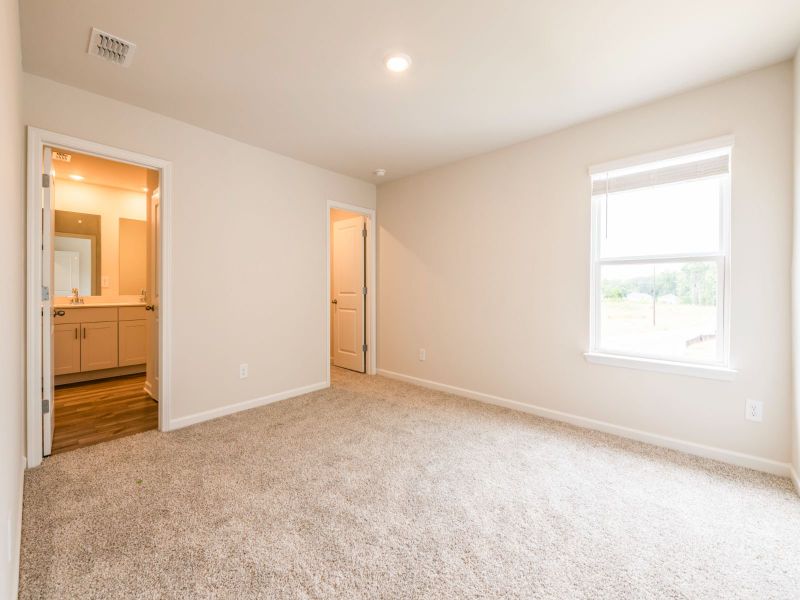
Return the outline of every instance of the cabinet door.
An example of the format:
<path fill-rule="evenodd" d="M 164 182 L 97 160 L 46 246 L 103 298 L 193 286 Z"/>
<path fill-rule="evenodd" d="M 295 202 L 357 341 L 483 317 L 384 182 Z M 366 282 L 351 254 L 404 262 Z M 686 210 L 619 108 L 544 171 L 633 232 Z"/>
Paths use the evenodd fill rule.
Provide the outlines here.
<path fill-rule="evenodd" d="M 90 371 L 117 367 L 118 363 L 118 322 L 81 323 L 81 371 Z"/>
<path fill-rule="evenodd" d="M 54 375 L 60 375 L 80 372 L 81 368 L 81 351 L 80 328 L 80 324 L 67 324 L 59 323 L 54 326 L 53 340 L 54 352 Z"/>
<path fill-rule="evenodd" d="M 140 320 L 119 321 L 119 367 L 126 366 L 144 364 L 146 361 L 147 337 L 147 322 L 144 318 Z"/>

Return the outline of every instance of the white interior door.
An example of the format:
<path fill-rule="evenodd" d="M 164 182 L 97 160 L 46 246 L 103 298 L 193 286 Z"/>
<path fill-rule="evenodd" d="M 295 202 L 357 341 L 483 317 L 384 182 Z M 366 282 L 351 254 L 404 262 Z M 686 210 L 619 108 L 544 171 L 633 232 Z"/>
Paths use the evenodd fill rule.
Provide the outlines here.
<path fill-rule="evenodd" d="M 42 334 L 42 400 L 43 456 L 51 455 L 55 423 L 54 390 L 54 352 L 53 337 L 54 333 L 53 314 L 54 278 L 54 225 L 55 221 L 54 194 L 54 178 L 52 174 L 52 149 L 44 146 L 42 188 L 42 300 L 41 304 Z"/>
<path fill-rule="evenodd" d="M 366 346 L 365 341 L 365 295 L 366 291 L 365 272 L 365 217 L 357 217 L 336 221 L 333 227 L 333 267 L 332 271 L 333 285 L 333 365 L 365 373 Z"/>
<path fill-rule="evenodd" d="M 54 250 L 54 288 L 56 297 L 69 296 L 72 289 L 80 289 L 80 253 L 76 251 Z"/>
<path fill-rule="evenodd" d="M 157 188 L 152 195 L 148 216 L 147 249 L 147 335 L 146 379 L 145 390 L 153 399 L 158 400 L 159 382 L 159 318 L 161 257 L 159 249 L 160 231 L 160 194 Z"/>

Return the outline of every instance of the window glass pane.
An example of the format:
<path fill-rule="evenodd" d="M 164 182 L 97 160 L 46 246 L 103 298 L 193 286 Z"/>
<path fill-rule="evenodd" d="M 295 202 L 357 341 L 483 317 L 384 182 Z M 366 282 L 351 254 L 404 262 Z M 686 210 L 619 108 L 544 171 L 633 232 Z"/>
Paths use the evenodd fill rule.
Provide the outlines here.
<path fill-rule="evenodd" d="M 601 204 L 600 235 L 600 257 L 642 256 L 662 254 L 679 254 L 717 252 L 720 247 L 720 187 L 724 178 L 716 177 L 638 189 L 594 197 Z"/>
<path fill-rule="evenodd" d="M 717 358 L 717 320 L 718 314 L 717 299 L 719 275 L 716 262 L 688 261 L 690 262 L 625 265 L 605 265 L 601 267 L 600 350 L 635 355 L 642 355 L 676 360 L 715 362 Z"/>

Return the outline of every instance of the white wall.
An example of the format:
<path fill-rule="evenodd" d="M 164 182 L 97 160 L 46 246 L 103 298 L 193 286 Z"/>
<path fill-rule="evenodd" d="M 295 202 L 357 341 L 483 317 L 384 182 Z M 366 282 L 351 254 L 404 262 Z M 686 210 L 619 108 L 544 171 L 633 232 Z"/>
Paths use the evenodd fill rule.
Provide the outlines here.
<path fill-rule="evenodd" d="M 3 184 L 0 200 L 2 215 L 0 222 L 0 272 L 3 278 L 3 291 L 0 295 L 0 341 L 0 475 L 0 598 L 15 598 L 18 578 L 18 553 L 24 447 L 24 331 L 25 315 L 24 238 L 25 232 L 24 205 L 24 131 L 22 125 L 22 74 L 17 0 L 0 0 L 0 119 L 0 180 Z"/>
<path fill-rule="evenodd" d="M 302 163 L 136 107 L 27 74 L 24 78 L 24 119 L 27 124 L 170 160 L 174 168 L 173 285 L 173 420 L 253 399 L 326 381 L 326 253 L 327 199 L 375 207 L 375 186 Z M 239 380 L 238 364 L 249 363 L 249 379 Z"/>
<path fill-rule="evenodd" d="M 379 365 L 381 369 L 674 438 L 779 461 L 785 473 L 790 454 L 790 267 L 792 236 L 792 64 L 778 65 L 381 186 L 378 191 L 379 247 Z M 590 206 L 587 166 L 711 138 L 726 134 L 736 135 L 732 188 L 732 361 L 739 374 L 729 382 L 587 364 L 583 356 L 589 345 L 589 272 Z M 764 422 L 755 423 L 744 420 L 744 402 L 749 397 L 765 401 Z M 418 348 L 427 348 L 427 362 L 418 361 Z"/>
<path fill-rule="evenodd" d="M 795 483 L 800 493 L 800 47 L 794 59 L 794 221 L 793 237 L 794 243 L 792 282 L 793 342 L 793 370 L 794 378 L 793 382 L 792 441 L 792 461 L 794 472 Z"/>
<path fill-rule="evenodd" d="M 145 193 L 82 182 L 77 182 L 59 178 L 55 183 L 55 208 L 59 210 L 100 215 L 101 258 L 100 262 L 101 276 L 107 278 L 108 286 L 101 287 L 100 295 L 116 297 L 120 295 L 119 276 L 119 220 L 123 218 L 147 221 L 147 201 Z"/>

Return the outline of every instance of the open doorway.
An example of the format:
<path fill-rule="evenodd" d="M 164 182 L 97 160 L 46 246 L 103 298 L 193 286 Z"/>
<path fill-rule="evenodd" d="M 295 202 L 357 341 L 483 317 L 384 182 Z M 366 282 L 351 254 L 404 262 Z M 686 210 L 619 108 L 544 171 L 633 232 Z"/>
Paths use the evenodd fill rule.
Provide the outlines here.
<path fill-rule="evenodd" d="M 55 454 L 158 428 L 158 408 L 153 365 L 157 364 L 155 309 L 158 295 L 155 283 L 158 229 L 159 173 L 153 169 L 80 153 L 66 148 L 44 146 L 42 163 L 51 170 L 43 200 L 43 263 L 51 268 L 43 270 L 43 284 L 51 290 L 51 310 L 42 313 L 44 322 L 49 313 L 51 327 L 43 326 L 43 386 L 52 400 L 43 416 L 43 455 Z"/>
<path fill-rule="evenodd" d="M 329 241 L 329 332 L 329 366 L 360 373 L 375 373 L 374 325 L 374 211 L 354 206 L 330 203 L 328 209 Z"/>
<path fill-rule="evenodd" d="M 169 178 L 169 163 L 33 128 L 29 129 L 28 246 L 28 450 L 29 466 L 38 466 L 42 457 L 157 428 L 168 430 L 168 390 L 165 386 L 163 307 L 165 277 L 162 256 L 165 247 L 163 231 L 164 187 Z"/>

